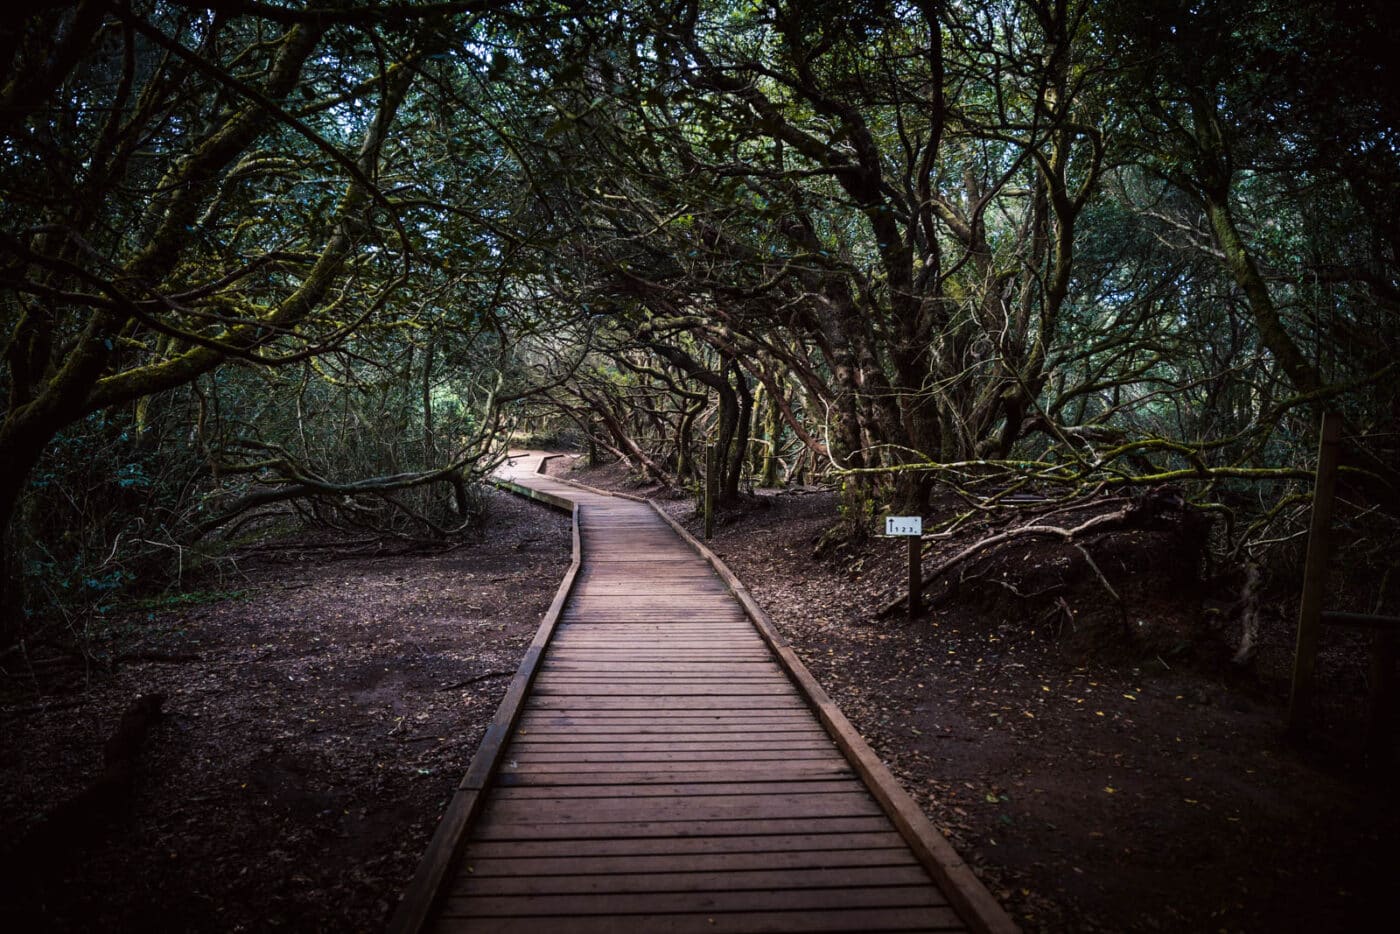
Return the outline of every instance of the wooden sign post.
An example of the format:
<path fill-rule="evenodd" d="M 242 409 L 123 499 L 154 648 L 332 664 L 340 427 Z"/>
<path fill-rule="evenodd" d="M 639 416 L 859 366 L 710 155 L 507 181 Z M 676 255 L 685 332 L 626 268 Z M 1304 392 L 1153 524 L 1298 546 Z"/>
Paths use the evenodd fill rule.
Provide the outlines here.
<path fill-rule="evenodd" d="M 922 518 L 918 516 L 904 517 L 886 516 L 886 535 L 894 537 L 908 537 L 908 567 L 909 573 L 908 614 L 911 619 L 917 616 L 921 608 L 922 573 L 921 564 L 922 532 Z"/>
<path fill-rule="evenodd" d="M 1301 733 L 1312 702 L 1314 672 L 1321 626 L 1322 608 L 1329 558 L 1328 534 L 1334 502 L 1339 460 L 1342 422 L 1339 415 L 1330 412 L 1323 415 L 1320 434 L 1318 457 L 1296 641 L 1294 666 L 1287 719 L 1288 732 L 1295 736 Z"/>

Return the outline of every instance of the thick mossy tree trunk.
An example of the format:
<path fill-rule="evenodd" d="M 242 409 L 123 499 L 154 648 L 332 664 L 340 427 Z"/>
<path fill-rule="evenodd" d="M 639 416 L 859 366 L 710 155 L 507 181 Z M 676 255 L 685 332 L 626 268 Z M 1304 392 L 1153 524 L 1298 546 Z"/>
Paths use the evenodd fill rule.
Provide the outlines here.
<path fill-rule="evenodd" d="M 1201 93 L 1193 93 L 1191 100 L 1195 177 L 1178 177 L 1177 182 L 1196 195 L 1205 211 L 1225 266 L 1244 295 L 1259 337 L 1295 389 L 1303 393 L 1311 393 L 1322 387 L 1322 380 L 1316 368 L 1310 363 L 1286 328 L 1264 278 L 1237 226 L 1231 204 L 1233 180 L 1233 159 L 1215 102 Z"/>
<path fill-rule="evenodd" d="M 743 371 L 737 364 L 731 363 L 726 367 L 727 374 L 733 378 L 734 394 L 737 404 L 735 416 L 735 427 L 724 473 L 721 500 L 730 502 L 737 501 L 747 456 L 752 429 L 753 396 Z"/>
<path fill-rule="evenodd" d="M 779 400 L 769 391 L 766 398 L 767 405 L 764 437 L 766 442 L 760 468 L 760 486 L 767 488 L 777 487 L 780 481 L 779 472 L 781 465 L 780 455 L 783 436 L 783 418 Z"/>

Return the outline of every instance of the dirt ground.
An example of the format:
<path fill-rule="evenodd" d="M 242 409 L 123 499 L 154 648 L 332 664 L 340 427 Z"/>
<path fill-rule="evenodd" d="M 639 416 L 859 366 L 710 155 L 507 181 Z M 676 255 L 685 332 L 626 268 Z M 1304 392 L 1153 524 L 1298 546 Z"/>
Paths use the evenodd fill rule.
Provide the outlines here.
<path fill-rule="evenodd" d="M 1228 661 L 1240 637 L 1224 605 L 1230 596 L 1203 591 L 1193 562 L 1180 560 L 1183 530 L 1170 526 L 1104 535 L 1087 542 L 1100 570 L 1122 599 L 1121 610 L 1071 548 L 1038 541 L 1007 546 L 961 569 L 961 584 L 913 622 L 902 612 L 876 620 L 871 610 L 898 593 L 906 568 L 904 543 L 876 539 L 866 548 L 814 558 L 814 547 L 837 513 L 831 494 L 812 492 L 753 497 L 742 508 L 721 513 L 712 547 L 745 582 L 824 687 L 1027 932 L 1308 932 L 1369 930 L 1400 869 L 1394 846 L 1400 815 L 1387 775 L 1364 774 L 1359 763 L 1365 654 L 1333 638 L 1320 663 L 1321 723 L 1303 749 L 1284 743 L 1281 732 L 1291 640 L 1290 607 L 1272 607 L 1253 666 L 1242 670 Z M 560 462 L 555 472 L 613 489 L 640 489 L 619 467 L 571 472 Z M 927 568 L 980 533 L 972 527 L 963 538 L 939 544 L 924 558 Z M 698 532 L 691 498 L 668 499 L 667 510 Z"/>
<path fill-rule="evenodd" d="M 284 542 L 241 558 L 233 596 L 208 603 L 129 612 L 114 622 L 110 649 L 129 658 L 110 673 L 65 656 L 6 657 L 0 682 L 0 847 L 4 857 L 3 928 L 13 931 L 185 932 L 382 930 L 558 586 L 571 553 L 568 518 L 504 494 L 491 493 L 480 540 L 438 554 L 327 548 L 327 541 Z M 55 808 L 89 788 L 103 770 L 103 746 L 135 697 L 164 694 L 163 713 L 141 743 L 130 796 L 77 815 Z"/>
<path fill-rule="evenodd" d="M 1289 655 L 1283 607 L 1248 672 L 1224 663 L 1238 638 L 1215 596 L 1192 584 L 1194 565 L 1177 559 L 1184 532 L 1173 526 L 1106 535 L 1087 543 L 1121 606 L 1069 546 L 1015 546 L 968 565 L 919 620 L 873 618 L 872 609 L 899 590 L 904 550 L 888 540 L 813 557 L 814 545 L 836 515 L 830 493 L 758 496 L 722 515 L 713 545 L 764 605 L 833 697 L 1026 931 L 1345 931 L 1361 929 L 1395 877 L 1396 804 L 1358 769 L 1361 661 L 1343 645 L 1323 656 L 1323 725 L 1306 753 L 1282 742 L 1280 661 Z M 493 493 L 489 523 L 478 542 L 441 554 L 348 554 L 295 541 L 249 554 L 227 599 L 130 613 L 116 623 L 111 650 L 127 657 L 111 674 L 61 657 L 4 658 L 0 682 L 0 805 L 7 929 L 31 931 L 369 931 L 382 929 L 568 563 L 567 521 L 535 505 Z M 165 711 L 141 744 L 131 795 L 106 821 L 56 821 L 54 808 L 89 786 L 102 769 L 103 745 L 135 698 L 160 692 Z M 615 466 L 584 477 L 596 485 L 633 488 Z M 664 505 L 694 528 L 691 502 L 675 497 Z M 925 557 L 930 564 L 959 543 L 946 542 Z"/>

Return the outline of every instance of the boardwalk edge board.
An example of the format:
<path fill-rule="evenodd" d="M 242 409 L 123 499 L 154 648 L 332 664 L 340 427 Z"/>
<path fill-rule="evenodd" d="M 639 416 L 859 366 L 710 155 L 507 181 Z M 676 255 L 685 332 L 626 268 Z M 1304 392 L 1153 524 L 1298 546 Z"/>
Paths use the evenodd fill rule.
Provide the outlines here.
<path fill-rule="evenodd" d="M 567 513 L 574 513 L 574 504 L 570 500 L 556 496 L 547 492 L 533 489 L 510 481 L 498 478 L 491 478 L 488 482 L 499 489 L 543 503 L 551 507 Z M 577 535 L 577 523 L 575 526 Z"/>
<path fill-rule="evenodd" d="M 465 774 L 451 798 L 419 864 L 386 928 L 387 934 L 416 934 L 423 929 L 444 881 L 453 868 L 467 829 L 478 815 L 485 798 L 484 793 L 498 767 L 502 754 L 520 716 L 523 705 L 538 672 L 543 654 L 572 591 L 582 563 L 582 550 L 578 506 L 572 501 L 494 478 L 493 485 L 569 513 L 572 521 L 572 561 L 487 730 Z"/>
<path fill-rule="evenodd" d="M 718 556 L 671 517 L 653 499 L 644 501 L 717 572 L 744 610 L 853 767 L 863 779 L 903 837 L 970 928 L 985 934 L 1016 934 L 1020 929 L 951 845 L 935 827 L 817 681 L 739 579 Z"/>

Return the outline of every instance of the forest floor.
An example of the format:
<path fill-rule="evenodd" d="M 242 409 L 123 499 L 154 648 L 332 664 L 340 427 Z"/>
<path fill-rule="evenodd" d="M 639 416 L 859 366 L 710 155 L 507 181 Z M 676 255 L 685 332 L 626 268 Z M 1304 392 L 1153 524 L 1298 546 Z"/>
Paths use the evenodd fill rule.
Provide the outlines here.
<path fill-rule="evenodd" d="M 1290 650 L 1286 607 L 1276 606 L 1250 669 L 1225 663 L 1238 639 L 1221 597 L 1203 591 L 1173 525 L 1098 535 L 1086 544 L 1122 600 L 1116 604 L 1070 546 L 1017 542 L 966 566 L 920 619 L 875 619 L 872 609 L 897 592 L 904 569 L 902 544 L 883 540 L 814 557 L 814 546 L 836 515 L 831 493 L 760 494 L 723 513 L 712 545 L 748 585 L 827 690 L 1026 931 L 1343 931 L 1362 927 L 1395 878 L 1396 804 L 1358 768 L 1362 658 L 1355 645 L 1331 644 L 1321 663 L 1322 727 L 1306 753 L 1281 742 L 1282 670 Z M 0 870 L 6 919 L 25 931 L 374 931 L 381 930 L 559 582 L 569 556 L 567 520 L 533 504 L 494 493 L 480 540 L 441 554 L 343 552 L 318 539 L 281 541 L 242 557 L 236 593 L 213 602 L 131 610 L 108 624 L 115 671 L 58 655 L 0 659 Z M 103 747 L 137 697 L 163 694 L 164 713 L 137 743 L 129 795 L 83 795 L 103 772 Z M 622 469 L 567 474 L 595 485 L 638 491 Z M 695 529 L 691 500 L 662 495 L 664 507 Z M 971 538 L 940 542 L 925 565 Z"/>
<path fill-rule="evenodd" d="M 905 542 L 876 538 L 863 547 L 814 556 L 815 546 L 837 516 L 833 494 L 815 491 L 759 494 L 720 514 L 711 546 L 740 577 L 824 687 L 941 830 L 1027 932 L 1312 932 L 1368 929 L 1395 886 L 1400 813 L 1389 777 L 1361 769 L 1365 651 L 1355 640 L 1330 637 L 1319 664 L 1320 723 L 1305 748 L 1284 743 L 1282 727 L 1292 643 L 1292 606 L 1266 603 L 1257 652 L 1248 668 L 1230 663 L 1241 634 L 1228 609 L 1233 592 L 1211 593 L 1199 584 L 1191 529 L 1169 520 L 1089 537 L 1085 545 L 1122 602 L 1117 604 L 1073 547 L 1031 538 L 1009 543 L 958 569 L 956 588 L 933 586 L 934 606 L 911 622 L 903 611 L 878 620 L 872 610 L 899 593 L 907 573 Z M 560 460 L 550 472 L 605 488 L 652 495 L 698 536 L 693 497 L 641 486 L 617 465 L 586 472 Z M 925 569 L 994 529 L 976 523 L 924 555 Z"/>
<path fill-rule="evenodd" d="M 130 610 L 109 621 L 95 649 L 126 658 L 111 671 L 59 653 L 4 658 L 0 695 L 0 915 L 7 930 L 88 932 L 381 931 L 490 720 L 569 563 L 570 529 L 567 518 L 506 494 L 490 493 L 479 539 L 441 553 L 404 553 L 398 544 L 346 549 L 323 537 L 280 541 L 241 556 L 234 594 L 212 602 Z M 129 791 L 102 784 L 104 748 L 136 698 L 163 694 L 163 713 L 137 739 Z"/>

